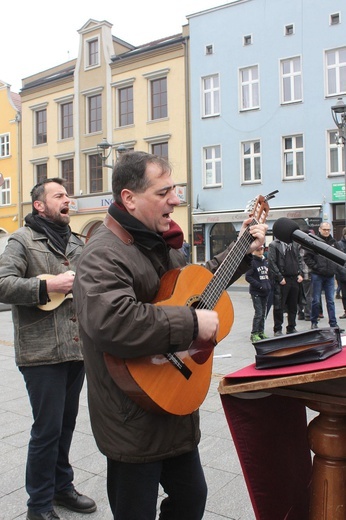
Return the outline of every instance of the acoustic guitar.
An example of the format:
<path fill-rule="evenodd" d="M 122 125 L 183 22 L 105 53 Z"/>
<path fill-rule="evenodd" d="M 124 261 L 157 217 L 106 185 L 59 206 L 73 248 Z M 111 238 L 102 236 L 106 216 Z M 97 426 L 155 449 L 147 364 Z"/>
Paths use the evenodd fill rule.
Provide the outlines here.
<path fill-rule="evenodd" d="M 199 408 L 206 396 L 210 385 L 212 370 L 214 343 L 200 345 L 194 340 L 186 351 L 170 354 L 149 356 L 130 359 L 120 359 L 108 353 L 104 353 L 105 362 L 109 373 L 118 387 L 145 410 L 156 413 L 168 413 L 176 415 L 187 415 Z M 206 309 L 218 311 L 220 325 L 216 341 L 218 343 L 227 336 L 231 329 L 234 315 L 232 303 L 226 289 L 231 279 L 245 255 L 253 239 L 248 227 L 257 223 L 264 223 L 269 210 L 268 201 L 275 196 L 276 191 L 266 196 L 260 196 L 252 204 L 250 215 L 252 221 L 236 242 L 214 274 L 201 265 L 190 265 L 168 271 L 162 278 L 158 294 L 152 303 L 159 306 L 193 306 L 197 309 Z"/>
<path fill-rule="evenodd" d="M 61 305 L 66 299 L 72 299 L 73 297 L 72 292 L 70 292 L 66 294 L 54 292 L 49 292 L 51 293 L 48 293 L 49 300 L 46 304 L 42 305 L 37 305 L 37 307 L 44 311 L 51 311 L 55 309 Z M 56 275 L 48 274 L 42 274 L 37 276 L 37 278 L 44 280 L 55 278 Z"/>

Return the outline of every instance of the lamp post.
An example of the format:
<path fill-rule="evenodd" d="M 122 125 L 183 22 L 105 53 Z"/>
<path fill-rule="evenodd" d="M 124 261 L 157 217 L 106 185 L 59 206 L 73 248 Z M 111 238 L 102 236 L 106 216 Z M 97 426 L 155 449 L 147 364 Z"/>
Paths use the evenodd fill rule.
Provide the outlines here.
<path fill-rule="evenodd" d="M 341 96 L 335 105 L 331 107 L 332 115 L 334 122 L 338 128 L 338 132 L 336 135 L 336 141 L 338 145 L 343 146 L 342 161 L 341 167 L 343 168 L 345 176 L 345 212 L 344 219 L 346 228 L 346 106 Z"/>
<path fill-rule="evenodd" d="M 106 164 L 106 162 L 110 155 L 112 151 L 112 145 L 108 142 L 106 138 L 103 138 L 103 140 L 101 143 L 97 144 L 97 149 L 98 153 L 101 158 L 102 162 L 102 166 L 113 169 L 113 165 L 110 165 Z"/>
<path fill-rule="evenodd" d="M 112 151 L 113 145 L 108 142 L 106 138 L 103 138 L 103 140 L 101 143 L 97 144 L 97 149 L 98 153 L 101 158 L 102 162 L 102 166 L 113 169 L 114 165 L 113 160 L 111 165 L 106 164 L 106 162 L 110 155 Z M 119 160 L 120 156 L 128 150 L 124 144 L 120 144 L 116 149 L 116 159 Z"/>

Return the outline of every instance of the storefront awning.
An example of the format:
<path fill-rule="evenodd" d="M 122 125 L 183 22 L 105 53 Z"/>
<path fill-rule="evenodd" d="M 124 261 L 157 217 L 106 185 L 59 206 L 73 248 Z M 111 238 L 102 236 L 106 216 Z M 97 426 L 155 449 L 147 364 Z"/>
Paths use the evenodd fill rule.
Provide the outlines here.
<path fill-rule="evenodd" d="M 269 210 L 267 221 L 273 221 L 283 217 L 294 219 L 320 217 L 321 209 L 320 204 L 315 206 L 303 207 L 273 208 Z M 192 214 L 192 223 L 195 224 L 219 223 L 230 222 L 242 222 L 247 217 L 247 213 L 243 211 L 234 212 L 230 211 L 225 211 L 223 212 L 200 212 Z"/>

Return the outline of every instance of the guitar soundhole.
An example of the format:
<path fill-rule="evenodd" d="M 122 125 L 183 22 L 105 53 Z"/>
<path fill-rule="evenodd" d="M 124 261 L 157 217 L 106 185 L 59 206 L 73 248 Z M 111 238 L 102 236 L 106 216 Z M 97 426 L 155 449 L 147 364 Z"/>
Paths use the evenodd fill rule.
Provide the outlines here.
<path fill-rule="evenodd" d="M 189 297 L 187 301 L 186 302 L 186 306 L 192 307 L 196 308 L 200 301 L 200 295 L 194 295 L 190 297 Z"/>

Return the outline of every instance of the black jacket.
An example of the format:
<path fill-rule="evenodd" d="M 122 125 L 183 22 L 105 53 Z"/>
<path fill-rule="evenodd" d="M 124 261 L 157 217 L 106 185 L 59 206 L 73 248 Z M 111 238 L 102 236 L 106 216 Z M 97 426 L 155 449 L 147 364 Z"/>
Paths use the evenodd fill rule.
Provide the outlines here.
<path fill-rule="evenodd" d="M 266 297 L 269 295 L 271 288 L 271 283 L 269 279 L 268 270 L 268 262 L 266 258 L 253 255 L 252 263 L 252 267 L 246 273 L 245 277 L 246 281 L 250 284 L 249 289 L 250 294 L 257 295 L 262 297 Z"/>
<path fill-rule="evenodd" d="M 306 251 L 304 258 L 306 263 L 313 273 L 322 276 L 331 277 L 337 274 L 338 270 L 338 265 L 331 260 L 319 254 L 312 251 Z M 340 248 L 336 240 L 332 236 L 324 237 L 318 232 L 318 237 L 324 240 L 330 246 L 340 250 Z"/>

